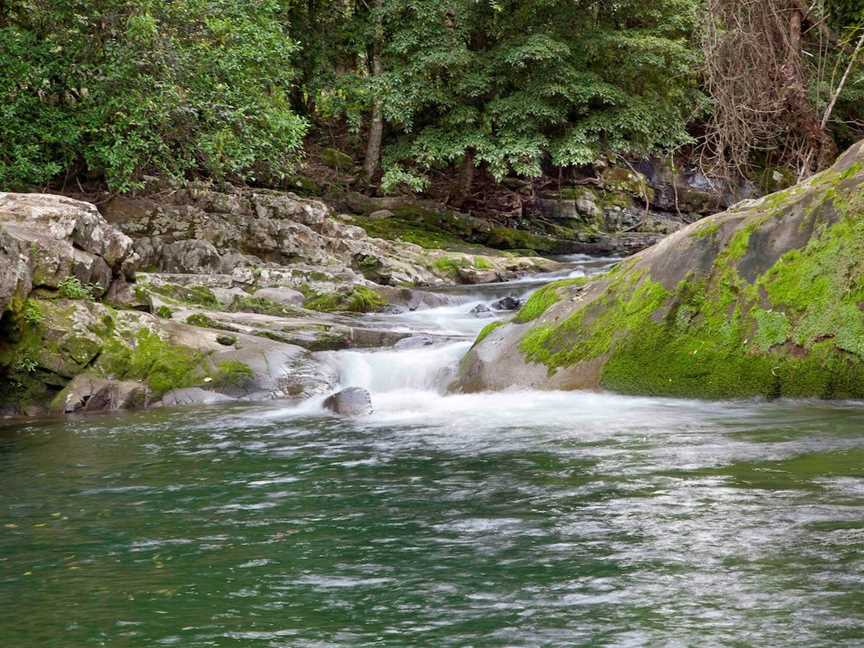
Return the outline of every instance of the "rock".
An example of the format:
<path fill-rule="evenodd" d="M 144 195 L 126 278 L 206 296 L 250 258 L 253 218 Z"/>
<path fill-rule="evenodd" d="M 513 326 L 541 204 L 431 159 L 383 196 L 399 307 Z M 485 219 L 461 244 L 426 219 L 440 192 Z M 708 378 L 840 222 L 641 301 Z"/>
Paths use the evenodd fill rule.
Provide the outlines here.
<path fill-rule="evenodd" d="M 789 397 L 864 398 L 864 266 L 861 262 L 864 233 L 864 141 L 849 149 L 830 169 L 794 187 L 707 218 L 674 233 L 651 248 L 624 261 L 613 271 L 589 281 L 560 281 L 546 287 L 529 298 L 522 318 L 497 329 L 495 334 L 475 345 L 462 361 L 455 389 L 465 391 L 518 388 L 559 389 L 607 389 L 624 393 L 709 398 Z"/>
<path fill-rule="evenodd" d="M 32 288 L 32 274 L 26 244 L 10 235 L 0 227 L 0 266 L 3 270 L 0 274 L 0 314 L 4 311 L 13 298 L 17 297 L 22 299 L 28 295 Z"/>
<path fill-rule="evenodd" d="M 147 406 L 149 398 L 149 391 L 145 385 L 134 381 L 120 381 L 84 375 L 78 375 L 69 384 L 55 399 L 53 405 L 54 409 L 63 413 L 92 412 L 98 412 L 139 409 Z"/>
<path fill-rule="evenodd" d="M 479 304 L 472 309 L 468 312 L 478 318 L 484 318 L 493 317 L 494 313 L 490 309 L 489 307 L 484 304 Z"/>
<path fill-rule="evenodd" d="M 333 169 L 340 171 L 350 170 L 353 166 L 353 159 L 345 153 L 335 148 L 324 148 L 319 155 L 324 164 Z"/>
<path fill-rule="evenodd" d="M 281 305 L 302 307 L 305 300 L 304 295 L 299 291 L 288 288 L 264 288 L 258 290 L 253 293 L 253 297 L 261 299 L 265 299 Z"/>
<path fill-rule="evenodd" d="M 474 268 L 466 267 L 468 268 L 460 267 L 457 271 L 458 278 L 462 283 L 475 285 L 482 284 L 494 283 L 498 281 L 498 276 L 496 272 L 492 270 L 481 270 Z"/>
<path fill-rule="evenodd" d="M 18 226 L 37 230 L 43 237 L 61 241 L 68 241 L 78 249 L 104 259 L 109 267 L 116 268 L 132 253 L 133 241 L 109 224 L 92 204 L 60 196 L 43 194 L 0 193 L 0 224 L 10 228 Z"/>
<path fill-rule="evenodd" d="M 162 406 L 176 406 L 207 405 L 231 402 L 237 400 L 222 394 L 196 387 L 172 390 L 163 395 L 161 402 Z"/>
<path fill-rule="evenodd" d="M 403 350 L 421 348 L 436 345 L 436 340 L 430 336 L 411 336 L 403 339 L 396 343 L 393 348 L 399 350 Z"/>
<path fill-rule="evenodd" d="M 0 193 L 0 265 L 4 269 L 0 281 L 0 312 L 4 311 L 13 297 L 26 297 L 33 287 L 57 288 L 71 277 L 88 286 L 97 297 L 106 292 L 114 277 L 124 273 L 135 265 L 138 258 L 132 251 L 132 241 L 105 221 L 93 205 L 59 196 L 40 194 Z"/>
<path fill-rule="evenodd" d="M 522 301 L 512 296 L 507 296 L 491 304 L 491 309 L 499 311 L 514 311 L 519 309 L 522 305 Z"/>
<path fill-rule="evenodd" d="M 211 287 L 211 291 L 218 301 L 223 307 L 228 307 L 238 298 L 244 298 L 249 296 L 247 292 L 239 288 Z"/>
<path fill-rule="evenodd" d="M 151 312 L 153 307 L 151 297 L 146 291 L 138 290 L 136 291 L 134 286 L 127 281 L 125 277 L 121 276 L 114 280 L 111 284 L 104 298 L 105 303 L 118 307 L 125 308 L 129 308 L 146 312 Z"/>
<path fill-rule="evenodd" d="M 237 336 L 231 335 L 219 334 L 216 338 L 217 343 L 224 346 L 234 346 L 237 342 Z"/>
<path fill-rule="evenodd" d="M 368 218 L 371 220 L 385 220 L 393 217 L 394 213 L 387 209 L 382 209 L 380 210 L 376 210 L 369 214 Z"/>
<path fill-rule="evenodd" d="M 373 413 L 371 398 L 369 392 L 365 389 L 354 387 L 350 387 L 330 396 L 323 403 L 323 407 L 341 416 L 362 416 L 369 415 Z"/>

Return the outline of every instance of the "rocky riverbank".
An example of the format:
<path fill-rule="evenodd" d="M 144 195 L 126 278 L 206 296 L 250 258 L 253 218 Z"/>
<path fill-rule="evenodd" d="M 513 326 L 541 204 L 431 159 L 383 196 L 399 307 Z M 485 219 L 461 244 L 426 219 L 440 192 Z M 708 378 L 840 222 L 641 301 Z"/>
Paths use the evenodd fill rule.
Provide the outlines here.
<path fill-rule="evenodd" d="M 571 280 L 554 283 L 535 293 L 510 323 L 487 331 L 462 361 L 460 376 L 454 388 L 462 391 L 497 390 L 517 387 L 541 389 L 607 389 L 624 393 L 717 398 L 748 397 L 813 397 L 833 399 L 864 398 L 864 191 L 864 141 L 848 150 L 831 169 L 787 190 L 741 204 L 677 232 L 594 281 Z"/>
<path fill-rule="evenodd" d="M 334 383 L 333 371 L 315 360 L 313 351 L 395 345 L 405 334 L 369 325 L 356 318 L 358 313 L 393 312 L 443 305 L 449 298 L 420 288 L 447 284 L 493 282 L 557 268 L 555 261 L 476 248 L 468 252 L 431 250 L 406 242 L 375 239 L 321 202 L 286 194 L 252 191 L 225 193 L 194 187 L 149 198 L 116 198 L 102 207 L 60 196 L 33 194 L 0 194 L 0 372 L 0 406 L 5 414 L 71 413 L 229 400 L 300 399 L 328 392 Z"/>

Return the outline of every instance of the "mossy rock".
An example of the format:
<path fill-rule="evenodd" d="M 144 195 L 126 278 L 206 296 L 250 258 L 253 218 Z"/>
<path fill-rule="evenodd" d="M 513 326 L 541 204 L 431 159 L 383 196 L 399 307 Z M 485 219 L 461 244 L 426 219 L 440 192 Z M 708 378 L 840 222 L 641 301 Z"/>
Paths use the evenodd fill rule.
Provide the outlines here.
<path fill-rule="evenodd" d="M 353 286 L 347 290 L 341 290 L 329 293 L 312 293 L 304 303 L 306 309 L 322 312 L 340 312 L 363 313 L 376 312 L 382 310 L 387 304 L 386 300 L 373 290 L 365 286 Z"/>
<path fill-rule="evenodd" d="M 354 165 L 353 157 L 335 148 L 324 148 L 320 154 L 320 158 L 325 165 L 337 171 L 346 171 L 352 169 Z"/>
<path fill-rule="evenodd" d="M 626 193 L 635 198 L 652 202 L 654 198 L 654 190 L 650 185 L 646 177 L 642 174 L 624 167 L 610 166 L 603 171 L 601 175 L 601 180 L 605 189 L 611 194 L 618 193 Z"/>
<path fill-rule="evenodd" d="M 140 285 L 136 287 L 136 295 L 146 296 L 148 291 L 173 301 L 215 309 L 221 308 L 221 303 L 211 289 L 205 286 L 184 286 L 173 284 L 156 285 L 152 284 Z"/>
<path fill-rule="evenodd" d="M 478 343 L 463 361 L 458 386 L 466 391 L 524 386 L 549 389 L 603 388 L 624 393 L 707 398 L 787 397 L 864 398 L 864 172 L 864 142 L 849 150 L 831 169 L 795 187 L 698 222 L 617 266 L 613 271 L 583 285 L 553 284 L 535 294 L 513 321 L 497 333 L 495 345 Z"/>

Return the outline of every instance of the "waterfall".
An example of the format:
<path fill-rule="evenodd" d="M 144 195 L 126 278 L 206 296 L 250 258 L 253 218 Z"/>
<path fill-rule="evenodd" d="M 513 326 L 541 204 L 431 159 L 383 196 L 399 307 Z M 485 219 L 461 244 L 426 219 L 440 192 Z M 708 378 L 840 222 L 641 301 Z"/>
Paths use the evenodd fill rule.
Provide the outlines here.
<path fill-rule="evenodd" d="M 455 375 L 459 360 L 471 346 L 470 341 L 400 350 L 391 349 L 373 352 L 353 351 L 332 352 L 325 355 L 326 360 L 337 372 L 341 387 L 363 387 L 373 394 L 410 390 L 442 393 Z"/>

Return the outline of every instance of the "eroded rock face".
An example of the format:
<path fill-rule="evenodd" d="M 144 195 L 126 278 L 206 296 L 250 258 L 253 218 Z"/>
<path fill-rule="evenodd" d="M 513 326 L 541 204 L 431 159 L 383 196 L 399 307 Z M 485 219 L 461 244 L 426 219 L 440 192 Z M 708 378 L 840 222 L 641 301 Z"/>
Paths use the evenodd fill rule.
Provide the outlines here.
<path fill-rule="evenodd" d="M 54 289 L 71 276 L 90 286 L 98 297 L 105 293 L 115 278 L 134 271 L 137 261 L 132 240 L 107 222 L 92 204 L 55 195 L 7 193 L 0 192 L 0 272 L 0 312 L 4 311 L 13 297 L 25 298 L 33 288 L 43 287 Z"/>
<path fill-rule="evenodd" d="M 195 187 L 175 192 L 157 203 L 154 199 L 118 197 L 105 206 L 106 218 L 133 238 L 143 266 L 165 272 L 194 273 L 230 273 L 242 267 L 256 267 L 268 264 L 282 265 L 309 264 L 325 271 L 338 271 L 347 268 L 360 272 L 363 268 L 352 268 L 354 258 L 360 258 L 376 268 L 377 278 L 396 285 L 400 283 L 434 283 L 440 280 L 412 256 L 419 258 L 423 251 L 415 246 L 369 238 L 363 229 L 336 219 L 328 206 L 319 201 L 306 199 L 287 193 L 267 191 L 247 191 L 228 194 Z"/>
<path fill-rule="evenodd" d="M 864 182 L 864 141 L 848 150 L 831 169 L 791 189 L 754 201 L 748 201 L 685 228 L 593 281 L 567 280 L 553 283 L 533 295 L 511 323 L 488 333 L 465 357 L 454 390 L 471 391 L 527 387 L 543 389 L 608 389 L 625 393 L 715 398 L 762 397 L 864 398 Z"/>
<path fill-rule="evenodd" d="M 354 387 L 350 387 L 328 397 L 323 403 L 323 407 L 341 416 L 361 416 L 370 415 L 373 411 L 370 393 L 365 389 Z"/>

